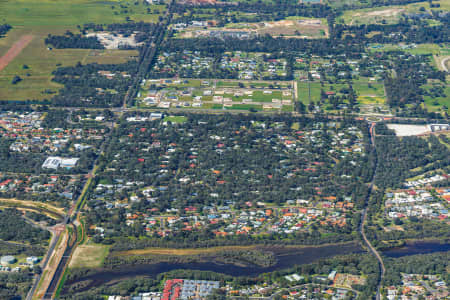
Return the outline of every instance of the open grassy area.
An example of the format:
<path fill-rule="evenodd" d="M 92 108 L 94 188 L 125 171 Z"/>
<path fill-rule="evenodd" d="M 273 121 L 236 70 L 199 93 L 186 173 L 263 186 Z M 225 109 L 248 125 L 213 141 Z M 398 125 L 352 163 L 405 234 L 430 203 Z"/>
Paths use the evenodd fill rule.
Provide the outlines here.
<path fill-rule="evenodd" d="M 312 101 L 316 101 L 320 100 L 320 83 L 315 83 L 299 82 L 297 91 L 298 93 L 298 97 L 299 101 L 300 101 L 305 104 L 305 105 L 310 103 L 310 99 Z"/>
<path fill-rule="evenodd" d="M 312 83 L 304 82 L 298 82 L 298 90 L 297 88 L 299 102 L 300 101 L 306 105 L 310 103 L 309 99 L 310 97 L 312 101 L 316 102 L 320 100 L 321 91 L 322 89 L 324 92 L 333 91 L 337 92 L 348 85 L 344 84 L 322 84 L 318 82 L 310 82 Z M 310 93 L 309 90 L 309 84 L 310 86 Z"/>
<path fill-rule="evenodd" d="M 418 44 L 413 47 L 402 44 L 372 44 L 368 47 L 368 51 L 390 51 L 401 50 L 409 53 L 418 55 L 425 54 L 448 55 L 450 55 L 450 47 L 446 46 L 441 46 L 437 44 Z"/>
<path fill-rule="evenodd" d="M 127 16 L 130 20 L 153 22 L 164 12 L 164 6 L 149 6 L 152 14 L 147 14 L 147 8 L 140 0 L 136 6 L 133 1 L 121 1 L 75 0 L 71 1 L 59 0 L 1 0 L 0 5 L 0 23 L 7 23 L 13 26 L 6 36 L 0 40 L 0 56 L 4 55 L 12 45 L 24 35 L 33 35 L 33 40 L 5 69 L 0 72 L 0 100 L 16 100 L 49 99 L 53 96 L 47 92 L 56 92 L 61 86 L 51 81 L 53 71 L 59 66 L 69 66 L 74 65 L 78 62 L 87 63 L 119 63 L 127 61 L 137 55 L 137 51 L 73 49 L 54 49 L 50 52 L 43 41 L 48 34 L 62 34 L 67 30 L 77 31 L 77 25 L 92 23 L 104 24 L 120 22 L 126 22 Z M 16 85 L 11 85 L 11 80 L 16 75 L 20 76 L 23 80 Z M 120 8 L 119 3 L 126 5 L 127 9 Z M 23 69 L 24 65 L 28 65 L 29 69 Z"/>
<path fill-rule="evenodd" d="M 424 1 L 425 2 L 411 3 L 407 5 L 397 6 L 389 6 L 369 8 L 350 10 L 345 11 L 343 15 L 337 19 L 337 23 L 343 23 L 351 25 L 370 24 L 393 24 L 398 23 L 402 16 L 402 14 L 409 13 L 419 13 L 422 7 L 429 12 L 430 8 L 429 3 Z M 450 1 L 446 0 L 438 1 L 442 7 L 437 8 L 433 8 L 430 10 L 436 10 L 449 9 Z"/>
<path fill-rule="evenodd" d="M 75 251 L 69 265 L 70 268 L 83 268 L 81 267 L 92 268 L 101 267 L 102 264 L 107 255 L 108 255 L 110 246 L 108 245 L 95 244 L 91 243 L 89 243 L 82 245 L 78 246 Z"/>
<path fill-rule="evenodd" d="M 382 83 L 373 83 L 361 82 L 353 83 L 353 87 L 356 92 L 358 96 L 358 102 L 362 104 L 384 104 L 386 99 L 385 98 L 384 87 Z"/>
<path fill-rule="evenodd" d="M 143 5 L 143 1 L 119 0 L 110 0 L 106 1 L 94 0 L 73 0 L 69 1 L 63 0 L 2 0 L 0 3 L 0 22 L 9 24 L 13 26 L 23 26 L 32 28 L 38 26 L 51 26 L 55 28 L 66 27 L 71 27 L 88 23 L 106 24 L 110 23 L 125 22 L 127 17 L 133 20 L 151 22 L 157 21 L 159 15 L 161 15 L 164 9 L 164 5 L 156 6 L 154 5 L 150 6 Z M 151 8 L 151 14 L 146 13 L 149 6 Z M 119 5 L 128 6 L 122 9 Z"/>
<path fill-rule="evenodd" d="M 192 255 L 209 254 L 221 251 L 232 250 L 248 250 L 255 249 L 256 245 L 250 246 L 223 246 L 219 247 L 199 248 L 174 249 L 172 248 L 149 248 L 132 250 L 117 252 L 114 253 L 114 255 L 122 256 L 133 255 L 152 255 L 150 254 L 157 255 Z"/>
<path fill-rule="evenodd" d="M 49 31 L 55 33 L 54 29 L 45 27 L 41 27 L 30 30 L 34 37 L 31 42 L 5 69 L 0 72 L 0 100 L 20 100 L 37 99 L 39 100 L 52 97 L 44 92 L 48 90 L 55 92 L 62 86 L 51 81 L 52 73 L 59 66 L 69 66 L 74 65 L 78 62 L 87 63 L 120 63 L 132 59 L 139 53 L 134 50 L 101 50 L 79 49 L 55 49 L 48 51 L 43 40 Z M 14 28 L 5 39 L 0 39 L 0 54 L 7 51 L 8 46 L 18 39 L 24 34 L 31 32 L 26 28 Z M 23 80 L 15 85 L 11 84 L 11 80 L 16 75 L 20 76 Z M 26 70 L 24 64 L 29 67 Z"/>
<path fill-rule="evenodd" d="M 169 122 L 169 121 L 173 123 L 182 123 L 186 122 L 187 118 L 186 116 L 167 116 L 169 117 L 165 117 L 164 120 L 165 122 Z"/>
<path fill-rule="evenodd" d="M 425 96 L 424 99 L 425 100 L 424 104 L 428 111 L 436 112 L 440 111 L 442 112 L 447 111 L 447 113 L 450 113 L 450 85 L 446 85 L 444 89 L 445 95 L 447 96 L 443 97 L 432 98 L 429 96 Z M 433 86 L 431 85 L 425 85 L 424 88 L 429 89 Z M 443 108 L 443 106 L 447 107 L 447 109 Z"/>

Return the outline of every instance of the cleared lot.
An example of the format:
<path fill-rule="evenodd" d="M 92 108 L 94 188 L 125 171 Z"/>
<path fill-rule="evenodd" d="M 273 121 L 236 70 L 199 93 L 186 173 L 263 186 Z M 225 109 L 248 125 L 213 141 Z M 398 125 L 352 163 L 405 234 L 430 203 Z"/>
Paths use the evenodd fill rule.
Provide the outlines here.
<path fill-rule="evenodd" d="M 431 130 L 428 125 L 416 125 L 396 124 L 387 124 L 387 128 L 394 130 L 397 136 L 411 136 L 423 134 L 430 132 L 431 132 Z"/>

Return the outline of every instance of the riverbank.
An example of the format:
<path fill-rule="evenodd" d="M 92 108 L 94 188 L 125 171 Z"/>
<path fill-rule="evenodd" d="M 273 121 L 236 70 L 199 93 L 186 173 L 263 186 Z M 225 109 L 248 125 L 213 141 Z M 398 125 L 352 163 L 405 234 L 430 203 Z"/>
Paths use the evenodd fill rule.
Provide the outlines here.
<path fill-rule="evenodd" d="M 66 283 L 66 288 L 82 283 L 83 287 L 78 291 L 83 291 L 88 290 L 93 287 L 129 278 L 142 277 L 155 277 L 162 273 L 182 269 L 189 270 L 208 271 L 233 276 L 257 276 L 261 274 L 289 268 L 297 265 L 308 264 L 323 258 L 330 258 L 334 256 L 365 252 L 358 242 L 339 244 L 324 246 L 317 246 L 311 247 L 307 246 L 252 246 L 254 251 L 258 247 L 258 251 L 272 252 L 277 262 L 267 267 L 263 267 L 246 262 L 245 266 L 237 264 L 236 261 L 231 262 L 225 262 L 215 261 L 214 252 L 223 251 L 224 247 L 216 247 L 211 250 L 205 248 L 203 253 L 207 253 L 211 259 L 185 262 L 176 261 L 172 262 L 160 262 L 144 264 L 140 263 L 132 264 L 123 264 L 114 268 L 100 268 L 87 270 L 81 269 L 72 271 Z M 187 250 L 185 249 L 164 249 L 159 252 L 161 257 L 171 250 Z M 247 246 L 231 246 L 231 249 L 248 249 Z M 158 253 L 158 249 L 146 249 L 151 251 L 153 256 Z M 187 256 L 179 255 L 177 259 L 181 259 Z M 184 251 L 179 253 L 197 253 Z"/>

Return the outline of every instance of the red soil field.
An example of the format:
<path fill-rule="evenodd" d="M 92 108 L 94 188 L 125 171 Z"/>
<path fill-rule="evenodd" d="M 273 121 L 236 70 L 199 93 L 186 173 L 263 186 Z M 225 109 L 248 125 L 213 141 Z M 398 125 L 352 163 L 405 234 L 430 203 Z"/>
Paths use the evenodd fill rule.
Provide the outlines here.
<path fill-rule="evenodd" d="M 5 55 L 3 55 L 0 59 L 0 71 L 2 71 L 19 53 L 32 41 L 33 37 L 32 35 L 23 35 L 18 41 L 13 44 L 11 48 L 7 51 Z"/>

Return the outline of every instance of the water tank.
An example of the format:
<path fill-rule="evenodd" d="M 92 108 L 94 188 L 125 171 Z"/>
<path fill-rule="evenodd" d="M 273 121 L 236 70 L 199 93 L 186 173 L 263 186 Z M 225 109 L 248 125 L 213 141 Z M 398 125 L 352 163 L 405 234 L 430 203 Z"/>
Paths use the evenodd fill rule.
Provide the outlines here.
<path fill-rule="evenodd" d="M 7 265 L 15 263 L 16 260 L 14 256 L 13 256 L 7 255 L 9 256 L 2 256 L 0 259 L 1 266 L 2 265 Z"/>

